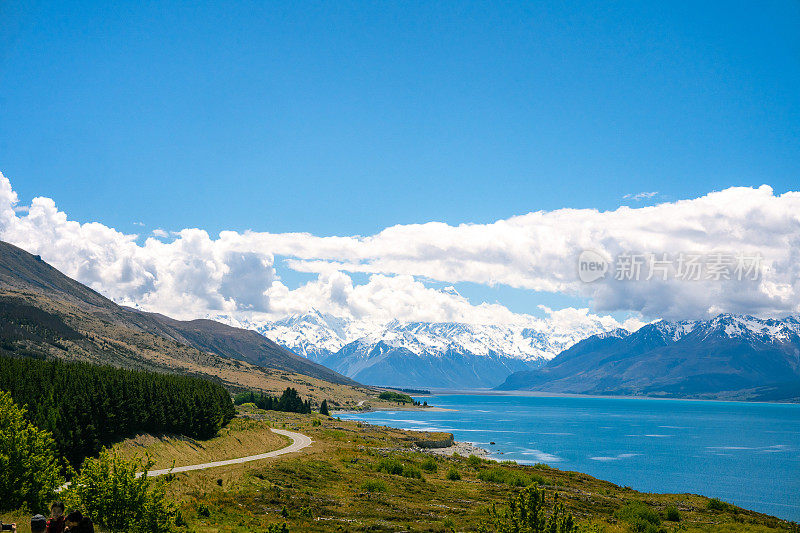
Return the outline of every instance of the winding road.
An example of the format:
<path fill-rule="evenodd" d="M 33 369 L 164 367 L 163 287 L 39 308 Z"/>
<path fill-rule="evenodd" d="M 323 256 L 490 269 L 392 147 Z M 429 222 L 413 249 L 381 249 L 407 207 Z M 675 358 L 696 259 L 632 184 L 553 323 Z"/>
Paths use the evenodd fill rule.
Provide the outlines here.
<path fill-rule="evenodd" d="M 244 463 L 278 456 L 299 451 L 311 445 L 313 441 L 310 437 L 300 433 L 277 429 L 270 428 L 272 432 L 289 437 L 293 442 L 284 448 L 261 454 L 232 459 L 171 468 L 167 469 L 148 471 L 148 477 L 152 477 L 162 475 L 169 473 L 176 473 Z M 142 475 L 138 472 L 137 477 Z"/>

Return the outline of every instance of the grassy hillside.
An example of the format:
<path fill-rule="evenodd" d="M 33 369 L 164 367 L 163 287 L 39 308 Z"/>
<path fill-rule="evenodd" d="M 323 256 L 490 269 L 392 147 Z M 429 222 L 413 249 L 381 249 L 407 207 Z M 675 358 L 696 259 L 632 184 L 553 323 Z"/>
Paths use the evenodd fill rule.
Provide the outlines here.
<path fill-rule="evenodd" d="M 119 306 L 91 289 L 64 275 L 37 257 L 7 243 L 0 242 L 0 354 L 84 361 L 130 369 L 147 370 L 202 376 L 221 383 L 232 390 L 259 390 L 277 395 L 290 385 L 317 404 L 324 399 L 334 400 L 334 406 L 355 407 L 359 401 L 376 397 L 378 392 L 286 350 L 255 332 L 234 328 L 208 320 L 180 321 Z"/>
<path fill-rule="evenodd" d="M 509 498 L 531 482 L 547 489 L 546 506 L 551 509 L 555 492 L 581 525 L 581 531 L 610 533 L 636 531 L 642 520 L 659 521 L 650 531 L 770 532 L 797 531 L 787 522 L 693 494 L 645 494 L 576 472 L 561 471 L 544 465 L 526 466 L 467 457 L 443 457 L 423 453 L 413 444 L 418 440 L 436 440 L 444 435 L 410 432 L 311 415 L 301 415 L 245 409 L 240 409 L 240 417 L 212 444 L 220 453 L 209 453 L 209 448 L 198 449 L 195 461 L 190 445 L 169 440 L 129 441 L 119 446 L 129 454 L 145 449 L 162 460 L 173 450 L 179 450 L 180 462 L 199 462 L 209 458 L 224 459 L 239 453 L 247 456 L 260 448 L 258 433 L 268 434 L 269 426 L 297 430 L 312 437 L 314 444 L 299 454 L 246 464 L 178 474 L 171 487 L 172 497 L 179 501 L 190 532 L 248 532 L 265 530 L 271 524 L 286 523 L 291 532 L 338 531 L 477 531 L 480 524 L 489 519 L 492 506 L 502 512 Z M 276 444 L 268 441 L 263 452 Z"/>

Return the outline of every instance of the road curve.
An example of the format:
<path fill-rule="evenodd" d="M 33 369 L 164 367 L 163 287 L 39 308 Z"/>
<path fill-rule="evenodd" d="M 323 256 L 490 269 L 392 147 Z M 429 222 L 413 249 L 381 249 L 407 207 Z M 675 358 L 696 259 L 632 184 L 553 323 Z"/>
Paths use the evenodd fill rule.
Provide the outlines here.
<path fill-rule="evenodd" d="M 290 445 L 277 450 L 256 455 L 232 459 L 164 469 L 158 470 L 153 470 L 148 472 L 148 477 L 152 477 L 170 473 L 176 473 L 244 463 L 278 456 L 299 451 L 311 445 L 313 441 L 310 437 L 300 433 L 277 429 L 270 428 L 272 432 L 289 437 L 293 441 Z M 137 477 L 142 475 L 138 472 Z"/>

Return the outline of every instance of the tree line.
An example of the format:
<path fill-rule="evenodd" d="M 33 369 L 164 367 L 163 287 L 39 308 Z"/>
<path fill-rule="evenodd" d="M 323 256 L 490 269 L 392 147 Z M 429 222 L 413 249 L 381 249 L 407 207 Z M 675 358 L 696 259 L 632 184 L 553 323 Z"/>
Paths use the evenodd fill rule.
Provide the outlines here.
<path fill-rule="evenodd" d="M 77 467 L 85 457 L 98 453 L 103 447 L 138 433 L 179 434 L 200 439 L 210 438 L 234 417 L 235 410 L 228 392 L 220 385 L 201 378 L 127 370 L 81 362 L 49 361 L 27 358 L 0 356 L 0 389 L 8 391 L 15 402 L 27 408 L 27 418 L 37 427 L 52 433 L 60 454 Z"/>
<path fill-rule="evenodd" d="M 302 413 L 306 414 L 311 412 L 311 404 L 309 400 L 303 401 L 296 389 L 288 387 L 279 398 L 260 392 L 247 391 L 235 395 L 234 402 L 237 406 L 246 403 L 251 403 L 256 405 L 259 409 L 289 412 Z M 326 408 L 327 411 L 327 402 L 325 402 Z"/>

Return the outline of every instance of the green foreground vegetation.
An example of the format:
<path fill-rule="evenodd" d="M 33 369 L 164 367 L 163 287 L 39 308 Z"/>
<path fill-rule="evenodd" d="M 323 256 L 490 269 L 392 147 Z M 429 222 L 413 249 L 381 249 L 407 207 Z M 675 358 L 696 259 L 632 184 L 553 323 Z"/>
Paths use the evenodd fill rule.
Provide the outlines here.
<path fill-rule="evenodd" d="M 99 532 L 295 532 L 448 532 L 465 531 L 506 533 L 729 532 L 799 532 L 797 525 L 713 499 L 687 494 L 645 494 L 579 473 L 558 470 L 544 465 L 525 466 L 476 457 L 446 456 L 423 452 L 416 443 L 448 442 L 450 434 L 406 431 L 338 419 L 316 413 L 298 413 L 259 409 L 250 401 L 236 408 L 238 416 L 207 441 L 165 436 L 128 439 L 85 460 L 79 472 L 71 472 L 71 485 L 58 495 L 72 509 L 79 509 L 95 520 Z M 49 432 L 34 427 L 7 393 L 0 393 L 0 514 L 0 521 L 21 523 L 20 532 L 25 533 L 31 512 L 43 512 L 64 480 L 55 441 Z M 156 464 L 194 464 L 272 451 L 286 444 L 269 429 L 284 428 L 311 436 L 313 445 L 294 454 L 240 464 L 150 478 L 135 476 Z"/>
<path fill-rule="evenodd" d="M 80 362 L 48 361 L 25 357 L 0 356 L 0 389 L 10 392 L 14 402 L 27 409 L 27 419 L 40 429 L 51 432 L 60 455 L 67 459 L 71 465 L 77 467 L 85 457 L 97 454 L 103 447 L 139 433 L 178 434 L 200 439 L 211 438 L 236 415 L 225 387 L 200 378 L 123 369 Z"/>
<path fill-rule="evenodd" d="M 313 438 L 315 444 L 297 454 L 245 464 L 172 475 L 165 494 L 166 501 L 175 502 L 180 519 L 179 531 L 204 532 L 255 532 L 287 530 L 293 532 L 338 531 L 416 531 L 437 532 L 466 531 L 526 532 L 551 531 L 607 532 L 760 532 L 799 531 L 788 522 L 700 496 L 686 494 L 668 495 L 642 493 L 579 473 L 562 471 L 542 465 L 524 466 L 475 457 L 447 457 L 420 452 L 413 444 L 418 440 L 435 440 L 442 435 L 404 431 L 341 420 L 316 414 L 300 414 L 261 410 L 246 405 L 221 438 L 235 440 L 245 433 L 277 427 L 301 432 Z"/>
<path fill-rule="evenodd" d="M 234 404 L 238 406 L 249 403 L 263 410 L 271 410 L 309 414 L 312 410 L 310 400 L 303 401 L 295 388 L 288 387 L 280 397 L 274 397 L 265 393 L 252 391 L 244 392 L 235 395 L 234 400 Z M 327 402 L 325 401 L 326 410 L 327 408 Z"/>

